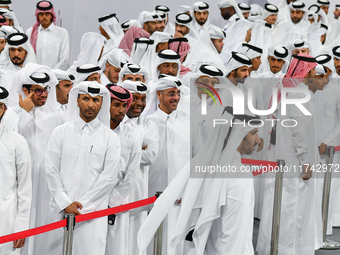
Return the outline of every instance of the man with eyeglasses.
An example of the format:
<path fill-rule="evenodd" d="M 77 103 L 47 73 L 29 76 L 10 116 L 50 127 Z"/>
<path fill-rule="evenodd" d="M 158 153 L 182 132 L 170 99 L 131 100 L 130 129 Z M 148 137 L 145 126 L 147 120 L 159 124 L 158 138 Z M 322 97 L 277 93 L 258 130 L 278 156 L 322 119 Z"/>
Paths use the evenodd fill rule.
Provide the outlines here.
<path fill-rule="evenodd" d="M 157 159 L 150 165 L 149 172 L 149 197 L 159 191 L 163 191 L 174 178 L 177 174 L 202 147 L 202 138 L 198 129 L 190 129 L 190 119 L 189 115 L 177 109 L 178 104 L 181 99 L 182 94 L 181 90 L 183 86 L 181 80 L 175 77 L 170 76 L 166 76 L 159 79 L 156 85 L 154 94 L 157 98 L 158 104 L 155 112 L 148 116 L 149 119 L 154 121 L 157 125 L 159 130 L 159 149 Z M 175 248 L 170 246 L 167 238 L 171 237 L 174 227 L 173 223 L 177 217 L 179 207 L 171 211 L 164 223 L 163 236 L 162 254 L 183 254 L 183 245 L 179 245 Z"/>
<path fill-rule="evenodd" d="M 12 100 L 20 103 L 13 108 L 19 116 L 18 132 L 26 138 L 31 152 L 32 164 L 32 182 L 33 186 L 32 205 L 30 224 L 32 228 L 51 223 L 48 218 L 49 216 L 46 212 L 52 198 L 47 186 L 45 174 L 44 155 L 48 140 L 53 130 L 58 126 L 64 123 L 64 117 L 57 113 L 58 105 L 56 94 L 55 85 L 59 83 L 52 70 L 48 67 L 32 63 L 28 63 L 24 68 L 17 72 L 13 78 L 12 86 L 13 92 Z M 42 253 L 46 234 L 40 235 L 28 238 L 27 243 L 24 248 L 24 254 L 48 254 Z"/>
<path fill-rule="evenodd" d="M 29 218 L 31 207 L 32 190 L 31 173 L 31 161 L 30 152 L 26 140 L 20 135 L 6 128 L 2 122 L 3 118 L 7 111 L 9 93 L 5 88 L 0 86 L 0 167 L 1 171 L 0 186 L 0 193 L 5 195 L 0 196 L 0 218 L 3 220 L 0 228 L 0 236 L 11 234 L 15 232 L 23 231 L 29 229 Z M 23 247 L 25 243 L 25 237 L 14 241 L 3 244 L 0 244 L 0 254 L 20 254 L 19 248 Z"/>

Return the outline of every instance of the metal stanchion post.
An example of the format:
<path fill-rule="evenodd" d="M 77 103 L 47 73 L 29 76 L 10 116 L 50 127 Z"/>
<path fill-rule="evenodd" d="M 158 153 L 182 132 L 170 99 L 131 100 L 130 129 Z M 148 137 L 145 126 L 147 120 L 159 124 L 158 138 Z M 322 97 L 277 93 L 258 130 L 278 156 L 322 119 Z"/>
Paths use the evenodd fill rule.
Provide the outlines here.
<path fill-rule="evenodd" d="M 158 228 L 154 236 L 154 242 L 153 255 L 161 255 L 162 253 L 162 245 L 163 227 L 163 221 Z M 156 192 L 156 194 L 155 194 L 157 198 L 163 193 L 161 192 Z"/>
<path fill-rule="evenodd" d="M 335 151 L 333 146 L 328 146 L 326 149 L 326 159 L 327 171 L 325 172 L 324 179 L 323 193 L 322 208 L 322 212 L 323 234 L 323 245 L 322 249 L 338 249 L 340 248 L 340 244 L 334 241 L 326 239 L 329 208 L 330 192 L 331 184 L 332 172 L 332 168 L 334 153 Z"/>
<path fill-rule="evenodd" d="M 282 199 L 283 177 L 283 168 L 285 165 L 285 161 L 283 160 L 277 160 L 278 165 L 280 170 L 276 172 L 275 183 L 274 199 L 273 212 L 272 225 L 271 246 L 270 251 L 270 255 L 276 255 L 278 254 L 279 234 L 280 227 L 281 207 Z"/>
<path fill-rule="evenodd" d="M 73 214 L 66 214 L 65 217 L 67 220 L 67 225 L 64 229 L 64 242 L 63 251 L 63 255 L 72 255 L 73 236 L 73 234 L 75 223 L 75 215 Z"/>

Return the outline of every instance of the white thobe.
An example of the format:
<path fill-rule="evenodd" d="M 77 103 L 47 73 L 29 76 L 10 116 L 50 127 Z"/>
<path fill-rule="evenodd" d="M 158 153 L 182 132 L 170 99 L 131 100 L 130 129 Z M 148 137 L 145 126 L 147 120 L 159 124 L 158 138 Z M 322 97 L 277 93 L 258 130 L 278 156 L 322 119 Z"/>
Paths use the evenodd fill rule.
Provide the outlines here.
<path fill-rule="evenodd" d="M 149 196 L 153 196 L 158 191 L 164 191 L 167 186 L 174 178 L 191 158 L 202 148 L 202 141 L 201 136 L 197 137 L 192 129 L 190 133 L 190 116 L 178 110 L 174 111 L 169 115 L 158 108 L 155 112 L 147 117 L 156 123 L 159 129 L 159 153 L 154 163 L 150 165 L 149 172 Z M 169 246 L 171 236 L 174 231 L 175 223 L 179 213 L 180 207 L 174 207 L 169 213 L 166 220 L 164 221 L 163 236 L 162 254 L 173 255 L 182 254 L 184 242 L 174 247 Z M 193 139 L 189 139 L 191 135 Z"/>
<path fill-rule="evenodd" d="M 64 119 L 63 116 L 59 115 L 47 105 L 38 107 L 34 107 L 29 113 L 25 110 L 18 106 L 13 108 L 19 116 L 18 128 L 18 132 L 26 138 L 30 149 L 32 162 L 32 186 L 33 186 L 31 215 L 30 218 L 30 226 L 31 228 L 40 226 L 48 223 L 48 214 L 46 214 L 51 196 L 48 189 L 45 173 L 45 160 L 44 155 L 46 146 L 54 128 L 64 123 Z M 38 254 L 43 249 L 44 245 L 44 234 L 29 237 L 24 248 L 24 254 Z"/>
<path fill-rule="evenodd" d="M 30 153 L 26 140 L 20 135 L 9 130 L 0 123 L 0 170 L 1 168 L 0 179 L 0 216 L 2 220 L 0 227 L 0 236 L 11 234 L 15 232 L 23 231 L 29 229 L 29 221 L 31 204 L 32 192 Z M 9 243 L 0 244 L 0 254 L 9 255 L 20 254 L 20 249 L 13 249 L 13 242 L 7 242 Z"/>
<path fill-rule="evenodd" d="M 12 88 L 11 87 L 13 77 L 17 72 L 21 70 L 21 67 L 18 66 L 13 64 L 12 61 L 10 61 L 7 66 L 3 68 L 1 75 L 1 80 L 0 78 L 1 86 L 2 86 L 6 88 L 7 90 L 11 91 Z"/>
<path fill-rule="evenodd" d="M 138 137 L 134 129 L 121 122 L 113 131 L 119 136 L 121 144 L 121 152 L 119 168 L 119 174 L 120 182 L 113 190 L 109 196 L 109 207 L 115 207 L 130 202 L 134 202 L 129 198 L 129 194 L 133 188 L 134 189 L 138 177 L 141 159 L 141 155 L 142 151 Z M 109 255 L 115 253 L 123 255 L 127 255 L 131 244 L 137 243 L 137 236 L 133 241 L 129 236 L 129 211 L 117 214 L 114 225 L 108 225 L 108 230 L 106 248 L 105 254 Z M 136 255 L 136 252 L 132 253 Z"/>
<path fill-rule="evenodd" d="M 239 172 L 225 179 L 226 184 L 226 204 L 220 208 L 221 212 L 220 217 L 214 220 L 211 228 L 206 247 L 206 255 L 214 254 L 215 255 L 234 255 L 238 254 L 243 255 L 254 255 L 254 250 L 252 242 L 253 230 L 254 189 L 252 174 L 249 172 L 245 173 Z M 241 155 L 237 150 L 233 157 L 230 165 L 236 167 L 236 169 L 241 169 Z"/>
<path fill-rule="evenodd" d="M 79 116 L 75 121 L 66 123 L 55 129 L 50 138 L 46 152 L 46 175 L 49 189 L 53 198 L 50 203 L 50 212 L 54 211 L 54 215 L 59 215 L 59 221 L 63 214 L 63 210 L 76 200 L 84 207 L 79 211 L 84 214 L 108 208 L 108 198 L 110 193 L 114 187 L 119 181 L 119 174 L 120 144 L 119 137 L 101 122 L 97 118 L 86 124 Z M 76 224 L 74 233 L 73 248 L 73 254 L 100 254 L 104 255 L 107 235 L 107 216 Z M 49 244 L 51 248 L 58 242 L 62 244 L 62 236 L 58 239 Z M 48 254 L 52 254 L 49 250 Z"/>
<path fill-rule="evenodd" d="M 314 96 L 311 92 L 311 98 L 304 106 L 312 115 L 306 116 L 294 105 L 288 105 L 286 116 L 279 115 L 277 119 L 293 119 L 297 121 L 297 126 L 288 128 L 278 124 L 276 136 L 276 158 L 285 160 L 285 164 L 288 168 L 283 177 L 283 187 L 279 247 L 279 255 L 285 255 L 292 254 L 307 255 L 314 254 L 315 246 L 315 234 L 321 223 L 321 218 L 319 218 L 315 211 L 315 177 L 308 180 L 302 180 L 303 171 L 302 164 L 309 164 L 315 167 L 318 162 L 318 157 L 316 131 L 316 109 L 314 100 Z M 273 206 L 275 178 L 265 178 L 266 186 L 257 246 L 258 253 L 263 255 L 270 254 L 271 226 L 273 212 L 272 210 Z M 288 93 L 287 98 L 292 99 L 301 98 L 301 93 Z M 305 90 L 307 85 L 300 83 L 297 87 Z M 287 121 L 285 125 L 294 125 L 293 121 Z M 267 173 L 267 176 L 273 175 L 276 173 Z"/>
<path fill-rule="evenodd" d="M 307 20 L 303 19 L 298 23 L 297 24 L 293 23 L 291 19 L 289 19 L 279 24 L 278 28 L 283 32 L 285 31 L 286 32 L 286 36 L 282 36 L 282 43 L 284 44 L 291 41 L 292 40 L 296 39 L 301 38 L 301 34 L 303 38 L 307 38 L 308 34 L 308 29 L 310 25 L 310 22 Z"/>
<path fill-rule="evenodd" d="M 153 163 L 158 155 L 159 145 L 159 139 L 158 128 L 155 122 L 147 118 L 141 116 L 136 118 L 131 118 L 125 117 L 124 121 L 126 125 L 130 126 L 134 129 L 139 139 L 140 144 L 139 149 L 147 145 L 146 149 L 142 151 L 141 161 L 136 183 L 131 189 L 129 194 L 129 198 L 130 202 L 138 201 L 144 199 L 148 197 L 148 179 L 149 165 Z M 129 224 L 130 230 L 130 235 L 129 254 L 133 255 L 138 251 L 137 240 L 137 234 L 147 215 L 147 206 L 141 208 L 130 211 L 129 215 L 130 217 Z"/>
<path fill-rule="evenodd" d="M 66 70 L 69 65 L 69 51 L 70 51 L 68 31 L 64 28 L 54 25 L 52 22 L 49 27 L 45 29 L 39 24 L 38 31 L 38 35 L 36 45 L 36 53 L 37 63 L 39 64 L 48 66 L 53 69 L 57 69 Z M 30 40 L 31 35 L 32 31 L 32 27 L 25 31 Z"/>
<path fill-rule="evenodd" d="M 331 82 L 325 86 L 323 91 L 319 91 L 316 95 L 316 99 L 318 114 L 318 147 L 322 142 L 328 146 L 336 146 L 340 145 L 340 99 L 338 96 L 340 93 L 340 88 L 331 78 Z M 332 234 L 332 226 L 340 226 L 340 215 L 339 204 L 337 201 L 337 197 L 339 190 L 340 184 L 338 179 L 339 175 L 338 173 L 333 171 L 332 175 L 331 192 L 328 223 L 327 234 Z M 323 178 L 318 178 L 317 180 L 319 185 L 317 186 L 318 190 L 317 196 L 320 208 L 322 202 Z M 339 154 L 335 152 L 333 160 L 333 164 L 339 164 Z M 325 154 L 321 157 L 321 161 L 324 165 L 325 161 Z"/>
<path fill-rule="evenodd" d="M 108 84 L 112 84 L 112 83 L 104 73 L 102 73 L 100 79 L 101 84 L 104 86 L 106 86 Z"/>

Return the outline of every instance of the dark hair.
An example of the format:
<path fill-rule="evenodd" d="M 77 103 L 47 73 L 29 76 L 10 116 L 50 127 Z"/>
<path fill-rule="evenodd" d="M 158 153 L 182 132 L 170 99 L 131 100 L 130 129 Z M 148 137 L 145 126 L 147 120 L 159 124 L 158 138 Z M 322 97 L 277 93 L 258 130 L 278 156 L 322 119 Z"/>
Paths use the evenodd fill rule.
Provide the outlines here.
<path fill-rule="evenodd" d="M 23 84 L 22 88 L 23 87 L 26 88 L 29 92 L 32 86 L 31 84 Z"/>

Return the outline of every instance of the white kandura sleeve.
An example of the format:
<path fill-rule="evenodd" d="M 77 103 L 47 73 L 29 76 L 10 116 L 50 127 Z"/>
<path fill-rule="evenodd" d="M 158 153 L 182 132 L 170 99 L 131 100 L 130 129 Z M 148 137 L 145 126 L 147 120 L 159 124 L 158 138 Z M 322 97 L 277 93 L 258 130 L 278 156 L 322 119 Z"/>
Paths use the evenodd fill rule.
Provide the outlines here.
<path fill-rule="evenodd" d="M 109 204 L 111 207 L 116 206 L 122 204 L 136 182 L 138 174 L 138 171 L 140 171 L 141 152 L 140 143 L 137 136 L 136 138 L 132 139 L 133 143 L 131 147 L 130 156 L 126 166 L 121 164 L 119 166 L 125 168 L 125 175 L 123 179 L 121 179 L 117 186 L 115 186 L 109 198 Z M 120 173 L 123 170 L 123 169 L 120 169 Z"/>
<path fill-rule="evenodd" d="M 158 154 L 159 148 L 159 133 L 158 128 L 155 122 L 149 119 L 148 118 L 147 130 L 146 135 L 145 133 L 143 144 L 147 145 L 147 149 L 143 150 L 142 151 L 141 162 L 141 166 L 147 166 L 153 164 L 156 159 Z"/>
<path fill-rule="evenodd" d="M 31 163 L 31 157 L 28 145 L 25 139 L 20 135 L 19 142 L 16 147 L 16 160 L 15 165 L 16 163 L 17 181 L 17 195 L 18 199 L 17 210 L 17 214 L 15 218 L 14 228 L 14 232 L 17 232 L 29 229 L 29 223 L 31 207 L 32 197 L 32 186 Z"/>
<path fill-rule="evenodd" d="M 302 115 L 301 111 L 294 105 L 288 105 L 287 108 L 287 115 L 288 115 L 290 119 L 294 120 L 298 123 L 294 128 L 295 122 L 293 121 L 287 121 L 287 126 L 294 126 L 290 128 L 292 129 L 292 139 L 293 145 L 297 153 L 301 166 L 302 164 L 306 164 L 309 162 L 305 162 L 305 161 L 307 157 L 307 143 L 308 145 L 307 137 L 307 133 L 305 129 L 306 124 L 305 123 L 307 120 L 308 116 L 306 116 Z"/>
<path fill-rule="evenodd" d="M 338 118 L 338 122 L 337 124 L 331 132 L 324 138 L 323 143 L 324 143 L 329 146 L 337 146 L 340 144 L 334 144 L 339 141 L 340 135 L 340 100 L 339 96 L 337 96 L 336 108 L 337 110 Z M 340 93 L 340 87 L 337 92 Z M 338 95 L 340 94 L 336 94 Z"/>
<path fill-rule="evenodd" d="M 57 64 L 52 68 L 54 69 L 58 69 L 65 70 L 68 68 L 69 64 L 70 46 L 69 40 L 69 36 L 67 30 L 63 30 L 63 31 L 61 34 L 61 39 L 60 37 L 61 45 L 59 55 L 59 59 Z"/>
<path fill-rule="evenodd" d="M 61 158 L 62 146 L 63 141 L 62 140 L 62 133 L 60 128 L 56 128 L 53 132 L 50 138 L 46 149 L 45 158 L 45 167 L 47 183 L 52 196 L 56 202 L 61 212 L 73 202 L 67 195 L 61 178 L 60 171 Z"/>
<path fill-rule="evenodd" d="M 86 213 L 95 211 L 101 204 L 104 200 L 108 198 L 111 191 L 116 186 L 120 179 L 118 178 L 119 162 L 120 162 L 121 148 L 120 141 L 118 135 L 112 132 L 108 142 L 108 148 L 106 152 L 106 155 L 104 164 L 104 168 L 93 185 L 89 191 L 80 198 L 78 202 L 80 202 L 83 206 L 82 213 Z"/>
<path fill-rule="evenodd" d="M 34 120 L 33 116 L 30 114 L 25 110 L 19 106 L 16 106 L 12 109 L 18 114 L 20 122 L 19 120 L 18 125 L 18 133 L 21 134 L 22 134 L 27 127 L 27 126 L 30 122 Z"/>

